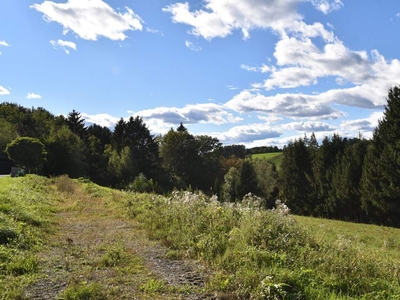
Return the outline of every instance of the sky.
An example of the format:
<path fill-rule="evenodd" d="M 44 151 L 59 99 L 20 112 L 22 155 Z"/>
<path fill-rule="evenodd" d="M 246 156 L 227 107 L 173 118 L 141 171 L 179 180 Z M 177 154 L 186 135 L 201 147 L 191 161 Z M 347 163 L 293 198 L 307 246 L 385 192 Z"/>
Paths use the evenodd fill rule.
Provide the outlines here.
<path fill-rule="evenodd" d="M 242 144 L 247 147 L 266 146 L 283 146 L 291 140 L 314 133 L 318 139 L 337 133 L 344 137 L 354 138 L 360 134 L 369 139 L 383 114 L 389 88 L 400 84 L 400 0 L 214 0 L 193 1 L 167 0 L 64 0 L 60 1 L 26 0 L 0 0 L 0 102 L 16 103 L 26 107 L 42 107 L 56 115 L 66 115 L 73 110 L 80 112 L 88 125 L 94 123 L 111 128 L 121 118 L 141 116 L 153 135 L 164 134 L 181 123 L 194 135 L 205 134 L 218 138 L 223 144 Z"/>

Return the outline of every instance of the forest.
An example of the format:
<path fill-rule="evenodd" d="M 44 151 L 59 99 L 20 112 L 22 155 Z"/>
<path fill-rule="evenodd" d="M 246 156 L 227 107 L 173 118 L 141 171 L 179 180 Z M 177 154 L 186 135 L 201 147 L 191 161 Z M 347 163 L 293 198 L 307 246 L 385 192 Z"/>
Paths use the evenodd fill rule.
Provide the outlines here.
<path fill-rule="evenodd" d="M 251 154 L 281 151 L 272 145 L 247 150 L 244 145 L 224 145 L 216 138 L 205 135 L 192 135 L 183 124 L 171 129 L 164 135 L 153 136 L 142 118 L 138 116 L 119 120 L 113 129 L 93 124 L 88 127 L 80 113 L 73 110 L 66 116 L 55 116 L 44 108 L 26 108 L 14 103 L 0 102 L 0 172 L 8 173 L 11 165 L 24 166 L 28 172 L 51 177 L 65 174 L 72 178 L 84 177 L 100 185 L 133 191 L 166 194 L 174 190 L 199 190 L 208 195 L 217 195 L 219 200 L 230 202 L 241 201 L 246 194 L 251 193 L 261 198 L 265 207 L 272 208 L 277 199 L 285 203 L 294 214 L 400 227 L 400 87 L 394 87 L 389 90 L 383 117 L 374 131 L 372 139 L 366 139 L 360 136 L 353 138 L 342 137 L 338 134 L 324 138 L 319 145 L 314 133 L 292 141 L 284 147 L 282 164 L 278 170 L 276 166 L 266 160 L 251 158 Z"/>

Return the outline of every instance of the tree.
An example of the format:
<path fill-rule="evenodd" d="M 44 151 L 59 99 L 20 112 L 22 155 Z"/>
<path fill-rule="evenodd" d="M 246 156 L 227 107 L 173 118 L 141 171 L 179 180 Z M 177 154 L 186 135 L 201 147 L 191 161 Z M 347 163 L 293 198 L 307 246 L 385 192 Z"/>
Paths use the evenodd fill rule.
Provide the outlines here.
<path fill-rule="evenodd" d="M 112 143 L 119 155 L 125 147 L 129 147 L 135 167 L 137 172 L 136 177 L 139 173 L 143 173 L 146 177 L 151 179 L 156 177 L 160 167 L 159 152 L 159 146 L 154 136 L 150 134 L 150 132 L 143 120 L 143 119 L 137 116 L 138 117 L 130 117 L 127 123 L 122 118 L 117 122 L 112 135 Z"/>
<path fill-rule="evenodd" d="M 80 113 L 75 110 L 71 110 L 73 111 L 68 114 L 68 116 L 66 120 L 68 126 L 71 131 L 78 136 L 84 141 L 85 141 L 87 137 L 86 134 L 86 129 L 84 121 L 85 121 Z"/>
<path fill-rule="evenodd" d="M 8 144 L 18 136 L 17 133 L 15 126 L 11 123 L 5 120 L 4 118 L 0 117 L 0 129 L 1 127 L 0 134 L 0 155 L 1 155 L 6 152 L 5 151 L 7 144 Z"/>
<path fill-rule="evenodd" d="M 371 220 L 378 223 L 393 226 L 400 227 L 400 87 L 394 87 L 389 90 L 383 118 L 379 121 L 378 125 L 373 134 L 372 144 L 368 150 L 364 165 L 361 183 L 362 187 L 362 205 Z"/>
<path fill-rule="evenodd" d="M 61 127 L 54 127 L 51 132 L 49 137 L 46 141 L 46 147 L 48 154 L 48 158 L 45 167 L 46 174 L 51 175 L 61 175 L 66 174 L 73 178 L 86 176 L 88 166 L 84 156 L 85 145 L 84 145 L 83 141 L 66 126 L 65 125 Z"/>
<path fill-rule="evenodd" d="M 257 177 L 257 190 L 258 194 L 257 195 L 265 199 L 265 203 L 268 208 L 272 208 L 274 205 L 279 192 L 278 183 L 278 172 L 275 165 L 265 159 L 256 159 L 251 161 L 255 172 Z"/>
<path fill-rule="evenodd" d="M 12 141 L 7 145 L 6 150 L 9 158 L 15 162 L 21 167 L 25 166 L 29 170 L 33 172 L 37 173 L 41 172 L 44 160 L 45 162 L 46 153 L 44 145 L 36 138 L 24 137 L 18 137 Z"/>
<path fill-rule="evenodd" d="M 250 193 L 258 195 L 259 193 L 258 188 L 258 184 L 257 175 L 253 166 L 252 162 L 248 159 L 244 160 L 239 170 L 239 178 L 238 195 L 239 199 L 243 199 L 243 198 L 246 194 Z"/>
<path fill-rule="evenodd" d="M 310 189 L 311 187 L 308 179 L 312 171 L 310 154 L 307 148 L 305 140 L 300 138 L 299 140 L 292 141 L 284 148 L 282 162 L 281 164 L 279 190 L 286 203 L 295 214 L 310 214 L 313 208 L 313 203 L 310 202 L 309 195 Z"/>
<path fill-rule="evenodd" d="M 179 186 L 183 188 L 196 183 L 197 172 L 199 171 L 199 158 L 197 145 L 195 137 L 186 131 L 185 130 L 177 131 L 171 129 L 163 138 L 161 143 L 160 152 L 164 167 L 169 174 L 171 179 Z"/>
<path fill-rule="evenodd" d="M 238 193 L 239 184 L 240 180 L 240 174 L 237 168 L 233 167 L 231 167 L 225 175 L 224 178 L 224 182 L 221 188 L 221 193 L 223 201 L 228 202 L 234 202 L 239 198 Z"/>
<path fill-rule="evenodd" d="M 196 186 L 204 191 L 209 190 L 217 192 L 218 186 L 218 181 L 221 180 L 220 175 L 222 152 L 222 145 L 217 138 L 205 135 L 200 135 L 195 137 L 196 142 L 199 161 L 199 168 L 197 173 L 196 171 Z"/>

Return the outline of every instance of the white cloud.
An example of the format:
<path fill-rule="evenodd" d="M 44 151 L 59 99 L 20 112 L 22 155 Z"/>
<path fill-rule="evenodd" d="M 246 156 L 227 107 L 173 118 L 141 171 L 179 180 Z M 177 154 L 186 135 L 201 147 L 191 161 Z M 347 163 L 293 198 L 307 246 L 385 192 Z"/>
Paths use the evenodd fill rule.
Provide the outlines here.
<path fill-rule="evenodd" d="M 396 17 L 399 17 L 400 19 L 400 13 L 398 13 L 397 12 Z"/>
<path fill-rule="evenodd" d="M 226 111 L 224 107 L 220 105 L 212 103 L 200 104 L 188 105 L 182 108 L 170 107 L 161 107 L 135 112 L 134 114 L 140 116 L 146 120 L 157 119 L 161 121 L 169 126 L 179 124 L 181 121 L 185 124 L 194 124 L 198 123 L 205 124 L 210 123 L 214 124 L 235 123 L 243 120 Z"/>
<path fill-rule="evenodd" d="M 5 46 L 6 47 L 10 45 L 5 41 L 3 40 L 1 41 L 0 42 L 0 46 Z"/>
<path fill-rule="evenodd" d="M 315 8 L 319 10 L 325 14 L 327 14 L 333 11 L 341 9 L 344 6 L 341 0 L 311 0 L 311 2 L 314 6 Z"/>
<path fill-rule="evenodd" d="M 155 34 L 160 34 L 158 35 L 163 36 L 163 33 L 160 31 L 156 29 L 150 28 L 147 27 L 146 30 L 147 32 Z"/>
<path fill-rule="evenodd" d="M 185 41 L 185 43 L 186 47 L 193 51 L 201 51 L 202 49 L 202 48 L 196 45 L 189 41 Z"/>
<path fill-rule="evenodd" d="M 122 14 L 116 11 L 106 3 L 101 0 L 92 0 L 88 1 L 78 0 L 68 0 L 67 3 L 57 3 L 50 1 L 45 1 L 41 4 L 36 4 L 29 6 L 44 14 L 43 19 L 48 22 L 56 22 L 62 25 L 64 29 L 62 34 L 66 34 L 70 30 L 74 32 L 83 39 L 90 40 L 96 40 L 100 37 L 105 37 L 114 40 L 125 40 L 127 37 L 124 32 L 130 30 L 142 30 L 142 19 L 137 15 L 130 8 L 126 7 L 126 12 Z"/>
<path fill-rule="evenodd" d="M 281 130 L 275 127 L 272 127 L 267 124 L 263 123 L 259 123 L 257 124 L 252 124 L 232 127 L 227 131 L 219 133 L 213 133 L 212 135 L 217 137 L 220 141 L 226 144 L 243 143 L 247 144 L 258 140 L 262 140 L 280 137 L 283 133 Z"/>
<path fill-rule="evenodd" d="M 368 54 L 364 51 L 352 51 L 344 46 L 341 41 L 336 41 L 332 43 L 327 43 L 321 51 L 310 38 L 300 39 L 286 37 L 282 39 L 276 44 L 274 56 L 280 68 L 269 68 L 271 75 L 262 85 L 265 89 L 269 90 L 277 87 L 284 88 L 291 88 L 315 84 L 319 78 L 333 76 L 342 78 L 355 84 L 361 84 L 374 77 L 373 62 L 369 59 Z"/>
<path fill-rule="evenodd" d="M 29 99 L 41 99 L 41 96 L 38 94 L 32 93 L 28 93 L 26 98 Z"/>
<path fill-rule="evenodd" d="M 232 85 L 227 85 L 226 87 L 230 90 L 237 90 L 238 88 L 236 86 Z"/>
<path fill-rule="evenodd" d="M 10 93 L 7 89 L 2 86 L 0 86 L 0 96 L 7 95 L 11 94 Z"/>
<path fill-rule="evenodd" d="M 329 103 L 321 100 L 322 99 L 315 95 L 289 94 L 291 93 L 279 94 L 272 96 L 266 96 L 258 92 L 253 92 L 246 90 L 244 90 L 229 101 L 224 105 L 230 109 L 242 113 L 252 112 L 267 113 L 292 118 L 308 118 L 331 119 L 335 119 L 345 115 L 344 113 L 331 107 Z"/>
<path fill-rule="evenodd" d="M 231 34 L 235 30 L 241 30 L 245 40 L 250 37 L 249 31 L 256 28 L 272 28 L 277 30 L 288 26 L 294 22 L 303 18 L 296 12 L 296 4 L 304 0 L 238 0 L 234 1 L 228 0 L 205 0 L 204 9 L 190 11 L 189 3 L 176 3 L 163 8 L 163 11 L 171 13 L 173 22 L 186 24 L 193 27 L 190 33 L 197 36 L 201 36 L 208 40 L 218 37 L 225 37 Z"/>
<path fill-rule="evenodd" d="M 69 41 L 65 41 L 58 39 L 60 40 L 54 41 L 56 40 L 51 40 L 50 42 L 55 49 L 61 48 L 62 49 L 67 53 L 65 54 L 69 54 L 69 50 L 68 48 L 75 50 L 77 49 L 75 43 Z"/>
<path fill-rule="evenodd" d="M 108 114 L 101 114 L 91 115 L 84 113 L 82 113 L 82 117 L 85 119 L 85 123 L 94 124 L 96 124 L 105 127 L 112 128 L 118 122 L 120 118 L 115 117 Z"/>
<path fill-rule="evenodd" d="M 322 132 L 333 131 L 336 129 L 336 128 L 325 122 L 320 122 L 302 121 L 300 122 L 293 122 L 282 125 L 282 128 L 289 130 L 295 130 L 301 133 L 305 132 L 307 133 L 324 131 Z"/>
<path fill-rule="evenodd" d="M 341 130 L 345 136 L 346 135 L 350 133 L 352 133 L 354 137 L 355 132 L 356 133 L 361 133 L 364 137 L 365 138 L 372 138 L 372 135 L 373 131 L 378 125 L 379 120 L 383 118 L 383 112 L 381 111 L 379 112 L 374 112 L 367 118 L 351 120 L 347 120 L 343 121 L 340 125 Z"/>

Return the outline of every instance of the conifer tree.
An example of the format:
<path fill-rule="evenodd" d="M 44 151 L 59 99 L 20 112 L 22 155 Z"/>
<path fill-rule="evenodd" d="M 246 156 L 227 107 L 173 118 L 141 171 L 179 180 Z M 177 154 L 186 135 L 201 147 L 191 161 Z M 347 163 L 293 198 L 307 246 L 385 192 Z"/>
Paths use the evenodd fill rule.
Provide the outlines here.
<path fill-rule="evenodd" d="M 368 151 L 364 165 L 362 180 L 362 204 L 364 209 L 373 222 L 398 227 L 400 226 L 400 87 L 394 87 L 389 90 L 383 118 L 379 121 L 378 126 L 375 130 L 373 135 L 372 144 Z"/>

